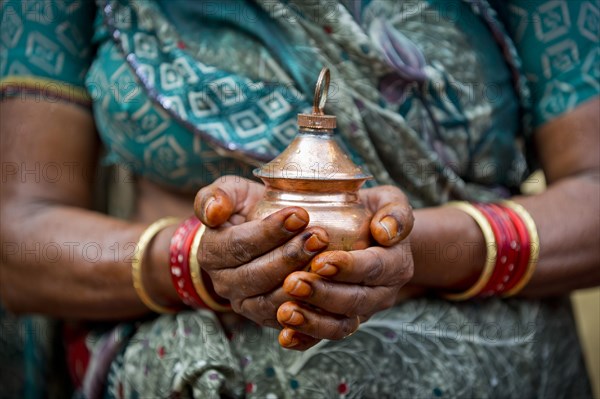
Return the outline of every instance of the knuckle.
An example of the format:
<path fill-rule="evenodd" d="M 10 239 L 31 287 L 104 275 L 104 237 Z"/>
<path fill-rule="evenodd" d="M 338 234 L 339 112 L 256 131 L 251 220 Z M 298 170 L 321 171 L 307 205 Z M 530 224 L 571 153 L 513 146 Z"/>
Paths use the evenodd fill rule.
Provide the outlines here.
<path fill-rule="evenodd" d="M 341 328 L 334 329 L 331 333 L 329 339 L 334 340 L 341 340 L 348 336 L 352 331 L 345 332 L 347 331 L 347 327 L 344 327 L 345 322 L 341 324 L 343 325 L 339 327 Z"/>
<path fill-rule="evenodd" d="M 238 275 L 238 284 L 236 284 L 236 288 L 238 291 L 238 295 L 245 296 L 250 296 L 249 294 L 252 290 L 257 280 L 257 273 L 255 273 L 248 267 L 238 267 L 237 273 Z"/>
<path fill-rule="evenodd" d="M 198 260 L 202 268 L 203 269 L 209 271 L 218 268 L 218 263 L 215 261 L 222 258 L 222 250 L 221 246 L 217 244 L 218 240 L 217 241 L 218 234 L 210 229 L 206 229 L 205 233 L 200 242 L 198 250 Z"/>
<path fill-rule="evenodd" d="M 414 264 L 411 250 L 409 245 L 404 243 L 398 243 L 392 247 L 394 263 L 393 264 L 393 271 L 387 274 L 391 274 L 386 280 L 386 286 L 402 285 L 412 279 L 414 272 Z"/>
<path fill-rule="evenodd" d="M 344 318 L 339 323 L 339 328 L 335 329 L 332 335 L 332 340 L 339 340 L 343 339 L 347 337 L 355 331 L 355 318 Z"/>
<path fill-rule="evenodd" d="M 413 280 L 412 279 L 414 275 L 414 266 L 412 260 L 410 263 L 405 269 L 403 273 L 403 278 L 405 283 L 411 280 Z"/>
<path fill-rule="evenodd" d="M 270 290 L 286 276 L 282 271 L 280 267 L 274 267 L 274 263 L 263 264 L 265 263 L 257 264 L 252 267 L 243 267 L 247 269 L 244 274 L 244 279 L 247 283 L 247 288 L 246 292 L 250 292 L 254 295 L 265 292 Z"/>
<path fill-rule="evenodd" d="M 354 317 L 362 313 L 361 310 L 365 307 L 367 303 L 368 297 L 367 293 L 365 289 L 359 289 L 355 290 L 353 295 L 349 302 L 349 306 L 346 308 L 345 315 L 350 317 Z"/>
<path fill-rule="evenodd" d="M 259 324 L 264 325 L 276 319 L 276 308 L 266 297 L 262 296 L 256 297 L 248 297 L 236 301 L 232 301 L 232 309 L 237 313 L 242 315 Z"/>
<path fill-rule="evenodd" d="M 395 193 L 403 195 L 402 191 L 397 187 L 392 185 L 384 185 L 380 187 L 383 191 L 387 191 L 393 193 Z"/>
<path fill-rule="evenodd" d="M 220 278 L 219 273 L 210 274 L 211 282 L 212 280 L 214 291 L 220 296 L 224 298 L 230 299 L 232 294 L 231 284 L 226 284 L 222 278 Z"/>
<path fill-rule="evenodd" d="M 297 240 L 292 240 L 281 247 L 282 254 L 282 258 L 285 264 L 289 265 L 292 264 L 296 264 L 302 257 L 303 252 L 302 247 L 302 243 L 295 241 Z"/>
<path fill-rule="evenodd" d="M 235 313 L 244 315 L 248 313 L 246 309 L 247 309 L 247 307 L 246 298 L 242 299 L 234 299 L 230 300 L 232 309 Z"/>
<path fill-rule="evenodd" d="M 398 274 L 402 283 L 404 284 L 411 280 L 413 278 L 414 274 L 414 261 L 412 257 L 413 256 L 410 256 L 402 262 L 401 263 L 401 269 L 400 269 Z"/>
<path fill-rule="evenodd" d="M 247 243 L 242 237 L 236 236 L 230 238 L 227 242 L 227 249 L 229 253 L 235 260 L 241 264 L 245 264 L 252 260 L 252 252 L 254 245 Z"/>
<path fill-rule="evenodd" d="M 394 202 L 397 202 L 403 205 L 406 203 L 408 203 L 408 199 L 405 193 L 398 187 L 390 185 L 384 185 L 386 186 L 382 186 L 382 190 L 388 193 L 392 196 Z"/>
<path fill-rule="evenodd" d="M 259 296 L 255 298 L 258 313 L 264 316 L 264 319 L 276 319 L 276 315 L 277 309 L 272 302 L 268 300 L 265 296 Z"/>
<path fill-rule="evenodd" d="M 222 183 L 227 183 L 228 179 L 231 183 L 231 181 L 238 182 L 241 180 L 240 176 L 235 175 L 231 174 L 227 174 L 220 177 Z"/>
<path fill-rule="evenodd" d="M 386 263 L 379 251 L 374 251 L 371 264 L 368 265 L 368 269 L 365 278 L 365 284 L 369 285 L 381 281 L 385 274 L 386 270 Z"/>

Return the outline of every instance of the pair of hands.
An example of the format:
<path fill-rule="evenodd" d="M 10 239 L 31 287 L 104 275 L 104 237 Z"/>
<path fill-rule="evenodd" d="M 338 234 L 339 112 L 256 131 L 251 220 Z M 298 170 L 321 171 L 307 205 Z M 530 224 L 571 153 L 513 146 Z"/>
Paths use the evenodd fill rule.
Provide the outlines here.
<path fill-rule="evenodd" d="M 412 229 L 414 218 L 406 197 L 399 189 L 388 186 L 360 190 L 361 199 L 374 215 L 370 224 L 371 235 L 379 245 L 362 250 L 348 251 L 327 251 L 328 237 L 324 229 L 317 227 L 306 228 L 309 223 L 309 214 L 300 207 L 287 207 L 264 219 L 247 222 L 247 216 L 257 202 L 263 198 L 264 186 L 236 176 L 226 176 L 199 191 L 194 202 L 195 215 L 208 227 L 202 239 L 199 255 L 200 266 L 210 275 L 216 292 L 230 301 L 234 311 L 259 324 L 281 329 L 278 342 L 284 347 L 299 350 L 307 349 L 323 339 L 339 340 L 355 332 L 360 323 L 367 320 L 375 313 L 394 305 L 401 287 L 411 279 L 413 272 L 413 259 L 406 238 Z"/>

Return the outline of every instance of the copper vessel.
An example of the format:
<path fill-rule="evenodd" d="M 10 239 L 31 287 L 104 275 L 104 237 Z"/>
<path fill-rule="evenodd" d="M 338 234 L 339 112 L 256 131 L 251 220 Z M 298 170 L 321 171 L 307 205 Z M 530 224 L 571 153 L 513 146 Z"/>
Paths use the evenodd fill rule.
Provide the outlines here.
<path fill-rule="evenodd" d="M 338 145 L 334 138 L 334 130 L 336 126 L 336 116 L 325 115 L 323 109 L 327 99 L 330 77 L 329 68 L 323 68 L 316 85 L 312 114 L 298 114 L 299 132 L 293 141 L 278 157 L 254 171 L 254 175 L 262 179 L 266 187 L 264 198 L 256 206 L 248 218 L 261 219 L 287 206 L 298 206 L 303 208 L 309 213 L 310 221 L 309 226 L 320 226 L 328 232 L 330 240 L 329 249 L 353 250 L 368 248 L 370 240 L 369 224 L 372 214 L 359 199 L 358 191 L 365 181 L 373 177 L 361 170 Z"/>

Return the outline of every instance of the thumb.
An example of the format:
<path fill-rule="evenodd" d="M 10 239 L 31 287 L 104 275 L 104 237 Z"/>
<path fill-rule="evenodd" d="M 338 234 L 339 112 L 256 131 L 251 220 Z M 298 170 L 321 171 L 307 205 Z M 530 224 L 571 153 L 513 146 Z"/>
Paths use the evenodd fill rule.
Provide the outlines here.
<path fill-rule="evenodd" d="M 197 193 L 194 203 L 194 210 L 197 217 L 205 224 L 210 227 L 216 227 L 221 225 L 228 221 L 231 216 L 236 213 L 246 214 L 253 204 L 261 198 L 264 190 L 263 186 L 238 176 L 223 176 L 211 184 L 203 188 Z"/>
<path fill-rule="evenodd" d="M 371 233 L 373 237 L 380 245 L 387 246 L 394 245 L 407 237 L 411 231 L 414 223 L 414 218 L 412 209 L 406 196 L 401 190 L 396 187 L 388 186 L 381 186 L 372 188 L 360 190 L 361 198 L 367 206 L 374 214 L 371 220 L 370 227 Z"/>

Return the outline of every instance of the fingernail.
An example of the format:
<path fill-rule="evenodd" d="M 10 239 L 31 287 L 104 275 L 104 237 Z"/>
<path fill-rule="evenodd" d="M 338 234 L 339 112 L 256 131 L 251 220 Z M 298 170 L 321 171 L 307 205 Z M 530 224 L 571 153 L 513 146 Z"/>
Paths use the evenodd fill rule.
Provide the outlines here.
<path fill-rule="evenodd" d="M 303 315 L 299 312 L 294 310 L 290 315 L 287 320 L 284 320 L 284 323 L 291 325 L 297 326 L 302 324 L 304 323 L 304 319 Z"/>
<path fill-rule="evenodd" d="M 204 213 L 205 217 L 208 217 L 208 212 L 210 207 L 216 200 L 217 199 L 213 196 L 207 200 L 207 201 L 204 208 Z"/>
<path fill-rule="evenodd" d="M 388 236 L 389 240 L 392 240 L 398 236 L 400 232 L 399 229 L 399 225 L 396 219 L 392 216 L 386 216 L 382 219 L 381 219 L 379 223 L 381 227 L 385 230 Z"/>
<path fill-rule="evenodd" d="M 311 286 L 307 283 L 303 281 L 298 279 L 293 287 L 288 291 L 290 295 L 292 295 L 298 297 L 307 297 L 311 295 L 312 290 Z"/>
<path fill-rule="evenodd" d="M 329 263 L 324 263 L 320 268 L 316 269 L 313 266 L 313 271 L 318 274 L 324 276 L 332 276 L 338 273 L 338 268 L 335 266 Z"/>
<path fill-rule="evenodd" d="M 284 222 L 284 228 L 289 231 L 292 232 L 296 231 L 305 226 L 306 226 L 307 222 L 308 221 L 304 220 L 296 215 L 296 213 L 293 213 L 287 217 Z"/>
<path fill-rule="evenodd" d="M 324 248 L 328 245 L 328 243 L 321 241 L 321 240 L 317 234 L 312 234 L 306 241 L 304 245 L 305 249 L 310 252 L 314 252 L 320 250 Z"/>
<path fill-rule="evenodd" d="M 284 328 L 280 333 L 279 335 L 279 339 L 278 340 L 281 346 L 289 348 L 293 347 L 299 344 L 299 340 L 295 337 L 294 331 L 288 328 Z"/>

